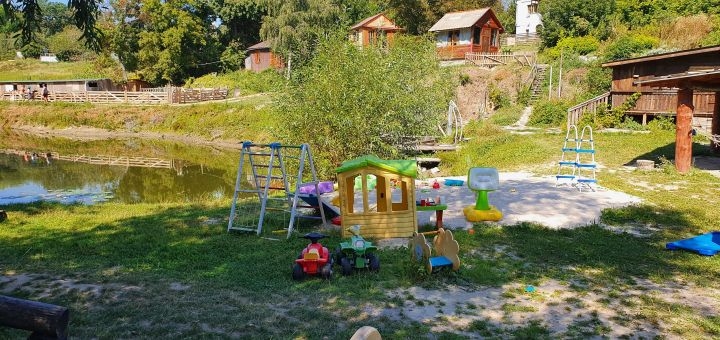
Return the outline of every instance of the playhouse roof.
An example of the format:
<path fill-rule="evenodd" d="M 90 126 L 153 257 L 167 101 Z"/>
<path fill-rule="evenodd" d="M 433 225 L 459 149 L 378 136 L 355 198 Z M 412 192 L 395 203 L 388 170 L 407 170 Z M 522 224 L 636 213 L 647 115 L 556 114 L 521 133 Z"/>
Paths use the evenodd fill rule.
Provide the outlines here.
<path fill-rule="evenodd" d="M 413 160 L 384 160 L 372 155 L 365 155 L 354 159 L 343 162 L 336 170 L 337 173 L 341 173 L 366 167 L 373 166 L 388 171 L 396 173 L 413 178 L 417 178 L 417 163 Z"/>

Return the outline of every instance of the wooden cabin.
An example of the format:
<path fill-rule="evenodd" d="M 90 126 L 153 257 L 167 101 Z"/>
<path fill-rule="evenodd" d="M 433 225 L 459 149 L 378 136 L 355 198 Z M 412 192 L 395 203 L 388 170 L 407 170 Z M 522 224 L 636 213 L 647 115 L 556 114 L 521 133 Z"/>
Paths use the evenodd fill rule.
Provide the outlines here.
<path fill-rule="evenodd" d="M 436 45 L 439 55 L 444 59 L 463 59 L 466 52 L 485 53 L 496 53 L 500 51 L 500 34 L 505 30 L 491 8 L 485 8 L 476 10 L 447 13 L 436 23 L 428 30 L 436 34 Z"/>
<path fill-rule="evenodd" d="M 379 13 L 364 19 L 355 25 L 351 27 L 350 32 L 349 39 L 358 46 L 365 46 L 379 44 L 386 46 L 392 43 L 395 34 L 403 29 L 398 26 L 389 18 L 383 13 Z"/>
<path fill-rule="evenodd" d="M 417 223 L 415 199 L 415 179 L 417 175 L 417 163 L 412 160 L 383 160 L 373 156 L 363 156 L 342 163 L 336 170 L 338 182 L 343 237 L 348 236 L 346 229 L 354 225 L 361 225 L 362 236 L 377 238 L 410 237 L 417 229 Z M 375 189 L 370 183 L 374 175 Z M 361 184 L 355 187 L 356 180 Z"/>
<path fill-rule="evenodd" d="M 674 116 L 677 108 L 677 88 L 657 86 L 657 82 L 645 82 L 648 80 L 678 74 L 685 73 L 690 76 L 694 73 L 710 70 L 720 70 L 720 46 L 712 46 L 635 58 L 605 63 L 601 66 L 612 68 L 612 81 L 609 102 L 613 108 L 622 105 L 628 97 L 637 92 L 642 94 L 636 103 L 635 107 L 628 111 L 627 115 L 640 116 L 643 123 L 647 122 L 649 116 L 664 115 Z M 695 124 L 700 125 L 708 124 L 713 115 L 715 100 L 715 92 L 700 88 L 694 91 L 693 98 Z"/>
<path fill-rule="evenodd" d="M 264 41 L 248 47 L 247 52 L 248 56 L 245 60 L 245 68 L 257 72 L 261 72 L 269 68 L 278 69 L 284 68 L 284 64 L 281 58 L 271 51 L 271 47 L 270 42 Z"/>

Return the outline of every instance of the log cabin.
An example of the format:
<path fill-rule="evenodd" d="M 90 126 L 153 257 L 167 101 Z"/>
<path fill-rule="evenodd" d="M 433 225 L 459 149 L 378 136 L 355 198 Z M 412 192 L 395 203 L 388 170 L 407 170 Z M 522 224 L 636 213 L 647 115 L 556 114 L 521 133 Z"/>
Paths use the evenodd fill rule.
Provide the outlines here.
<path fill-rule="evenodd" d="M 485 8 L 481 9 L 447 13 L 428 30 L 436 34 L 436 47 L 441 58 L 446 59 L 461 59 L 465 58 L 465 53 L 469 52 L 490 53 L 496 53 L 500 51 L 500 34 L 505 30 L 491 8 Z"/>
<path fill-rule="evenodd" d="M 349 38 L 352 42 L 358 46 L 366 46 L 376 44 L 381 44 L 382 46 L 386 46 L 392 43 L 395 34 L 403 30 L 403 29 L 398 26 L 389 18 L 383 13 L 378 13 L 378 14 L 368 17 L 351 27 Z"/>

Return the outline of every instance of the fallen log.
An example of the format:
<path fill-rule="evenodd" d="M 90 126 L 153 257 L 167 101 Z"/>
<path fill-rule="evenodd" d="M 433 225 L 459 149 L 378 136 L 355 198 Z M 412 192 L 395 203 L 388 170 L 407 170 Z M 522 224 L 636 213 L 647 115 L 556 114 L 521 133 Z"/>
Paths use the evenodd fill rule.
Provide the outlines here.
<path fill-rule="evenodd" d="M 34 301 L 21 299 L 0 295 L 0 326 L 4 326 L 31 331 L 33 332 L 29 338 L 34 339 L 67 339 L 68 335 L 69 310 L 65 307 Z"/>

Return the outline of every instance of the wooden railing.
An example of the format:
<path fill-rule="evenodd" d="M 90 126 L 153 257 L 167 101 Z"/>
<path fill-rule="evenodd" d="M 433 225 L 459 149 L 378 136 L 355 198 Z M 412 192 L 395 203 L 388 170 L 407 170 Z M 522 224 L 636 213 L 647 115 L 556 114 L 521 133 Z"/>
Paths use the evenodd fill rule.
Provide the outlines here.
<path fill-rule="evenodd" d="M 76 103 L 85 102 L 105 104 L 117 103 L 130 104 L 157 104 L 190 103 L 225 99 L 228 93 L 227 89 L 191 89 L 175 87 L 169 87 L 165 88 L 153 88 L 143 89 L 139 92 L 129 91 L 51 91 L 48 97 L 49 101 L 55 101 L 72 102 Z M 42 100 L 41 95 L 36 95 L 29 97 L 17 91 L 10 92 L 0 92 L 0 99 L 9 101 Z"/>
<path fill-rule="evenodd" d="M 568 126 L 572 125 L 576 125 L 580 120 L 583 114 L 587 112 L 590 113 L 595 113 L 599 108 L 607 109 L 610 101 L 610 92 L 607 92 L 600 95 L 590 99 L 586 101 L 576 105 L 568 109 L 567 114 L 567 122 Z"/>
<path fill-rule="evenodd" d="M 501 45 L 504 46 L 520 45 L 527 44 L 535 44 L 540 42 L 541 38 L 539 34 L 534 33 L 532 34 L 510 34 L 501 36 Z"/>
<path fill-rule="evenodd" d="M 521 65 L 527 66 L 535 64 L 535 53 L 529 53 L 516 54 L 508 53 L 485 53 L 467 52 L 465 55 L 465 60 L 469 61 L 476 65 L 486 67 L 501 65 L 506 65 L 512 63 L 517 63 Z"/>
<path fill-rule="evenodd" d="M 643 92 L 636 102 L 635 106 L 625 113 L 632 115 L 675 115 L 677 107 L 677 91 L 663 91 Z M 713 107 L 715 94 L 712 92 L 702 92 L 698 91 L 693 93 L 693 98 L 694 110 L 693 115 L 697 117 L 712 117 L 714 108 Z M 612 92 L 612 98 L 611 103 L 613 107 L 622 105 L 634 92 Z"/>

